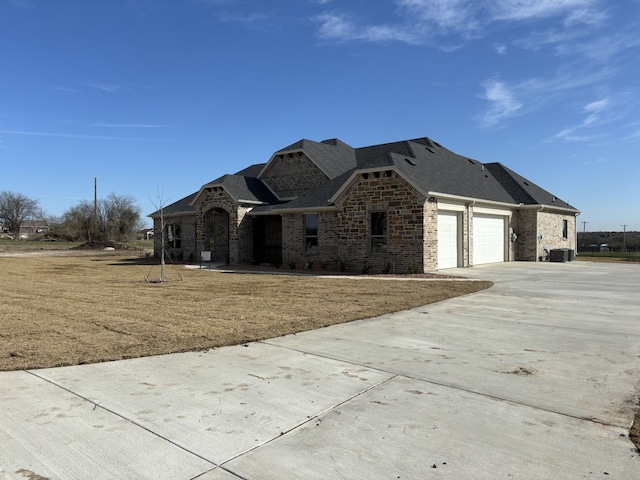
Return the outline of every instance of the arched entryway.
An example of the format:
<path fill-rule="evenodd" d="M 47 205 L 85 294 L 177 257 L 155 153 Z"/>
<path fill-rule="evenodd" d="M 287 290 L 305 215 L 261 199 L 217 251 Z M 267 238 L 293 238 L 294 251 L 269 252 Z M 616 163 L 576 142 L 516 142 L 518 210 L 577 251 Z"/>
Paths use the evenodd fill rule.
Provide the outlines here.
<path fill-rule="evenodd" d="M 229 263 L 229 247 L 230 243 L 229 226 L 230 221 L 228 212 L 220 208 L 215 208 L 205 213 L 205 227 L 204 250 L 211 250 L 211 260 L 215 262 L 220 262 Z"/>

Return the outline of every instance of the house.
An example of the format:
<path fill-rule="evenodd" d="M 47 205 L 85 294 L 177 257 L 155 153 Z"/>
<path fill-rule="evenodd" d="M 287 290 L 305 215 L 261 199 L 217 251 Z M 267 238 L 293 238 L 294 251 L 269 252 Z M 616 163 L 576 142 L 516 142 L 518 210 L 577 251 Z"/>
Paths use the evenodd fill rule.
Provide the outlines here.
<path fill-rule="evenodd" d="M 171 255 L 187 260 L 197 260 L 203 252 L 214 261 L 236 264 L 248 263 L 295 264 L 299 268 L 306 264 L 342 266 L 350 270 L 421 272 L 515 260 L 538 261 L 544 259 L 547 251 L 557 248 L 575 249 L 577 209 L 499 163 L 485 163 L 453 153 L 428 137 L 371 146 L 354 148 L 337 139 L 318 142 L 304 139 L 275 152 L 266 164 L 257 164 L 202 185 L 198 191 L 149 215 L 154 221 L 154 231 L 160 232 L 164 223 L 166 245 Z M 160 252 L 162 235 L 156 235 L 154 241 L 156 256 Z"/>
<path fill-rule="evenodd" d="M 20 224 L 19 234 L 19 238 L 24 239 L 31 238 L 37 235 L 42 235 L 47 234 L 49 230 L 49 226 L 45 220 L 25 220 Z"/>
<path fill-rule="evenodd" d="M 140 230 L 137 234 L 137 238 L 141 240 L 149 240 L 153 239 L 154 235 L 154 233 L 153 229 L 147 228 Z"/>

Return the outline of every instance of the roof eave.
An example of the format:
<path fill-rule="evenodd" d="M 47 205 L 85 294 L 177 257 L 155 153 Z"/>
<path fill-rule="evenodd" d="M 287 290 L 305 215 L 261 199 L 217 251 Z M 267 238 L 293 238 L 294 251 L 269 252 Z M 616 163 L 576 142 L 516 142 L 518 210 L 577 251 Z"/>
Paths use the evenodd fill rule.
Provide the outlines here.
<path fill-rule="evenodd" d="M 517 203 L 503 202 L 472 197 L 463 196 L 430 191 L 428 193 L 428 197 L 434 197 L 438 199 L 449 200 L 457 201 L 465 203 L 482 203 L 482 204 L 512 208 L 520 206 Z"/>
<path fill-rule="evenodd" d="M 160 218 L 163 216 L 168 217 L 172 217 L 189 216 L 194 215 L 197 213 L 194 211 L 188 212 L 182 211 L 181 212 L 169 213 L 165 213 L 155 212 L 146 216 L 149 218 L 154 218 L 152 219 Z"/>
<path fill-rule="evenodd" d="M 537 210 L 549 208 L 550 209 L 562 211 L 570 212 L 576 215 L 580 215 L 581 211 L 577 209 L 569 207 L 562 207 L 554 205 L 544 204 L 535 204 L 531 205 L 520 205 L 519 208 L 524 209 L 537 209 Z"/>
<path fill-rule="evenodd" d="M 324 211 L 334 211 L 338 208 L 334 205 L 330 205 L 328 206 L 300 207 L 294 208 L 278 208 L 271 210 L 267 212 L 253 212 L 248 213 L 253 216 L 262 216 L 278 214 L 291 213 L 312 213 Z"/>

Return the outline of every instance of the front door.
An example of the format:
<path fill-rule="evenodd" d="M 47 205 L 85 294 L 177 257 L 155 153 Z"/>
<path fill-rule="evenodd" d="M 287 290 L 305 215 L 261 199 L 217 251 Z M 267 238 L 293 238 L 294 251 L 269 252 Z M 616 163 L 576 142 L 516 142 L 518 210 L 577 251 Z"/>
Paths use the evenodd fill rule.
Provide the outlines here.
<path fill-rule="evenodd" d="M 282 265 L 282 219 L 278 214 L 271 216 L 258 216 L 253 219 L 254 260 L 254 263 L 260 264 L 264 263 L 278 265 Z"/>

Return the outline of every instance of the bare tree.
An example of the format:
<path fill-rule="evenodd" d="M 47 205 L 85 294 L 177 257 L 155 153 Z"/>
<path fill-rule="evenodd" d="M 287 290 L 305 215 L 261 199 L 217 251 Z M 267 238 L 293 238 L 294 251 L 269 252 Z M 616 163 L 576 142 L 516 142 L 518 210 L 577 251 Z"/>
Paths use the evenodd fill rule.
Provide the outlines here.
<path fill-rule="evenodd" d="M 136 232 L 140 228 L 141 220 L 141 211 L 140 207 L 136 205 L 132 196 L 126 195 L 118 195 L 111 193 L 107 198 L 100 203 L 100 211 L 103 222 L 103 230 L 106 234 L 108 239 L 117 240 L 121 240 Z"/>
<path fill-rule="evenodd" d="M 95 204 L 87 201 L 83 201 L 65 212 L 56 230 L 57 234 L 71 240 L 93 242 L 118 241 L 125 240 L 139 229 L 141 222 L 141 208 L 135 204 L 133 197 L 125 195 L 121 196 L 111 193 L 107 198 L 99 201 Z"/>
<path fill-rule="evenodd" d="M 56 228 L 51 233 L 72 241 L 91 241 L 91 234 L 93 230 L 92 226 L 94 209 L 93 204 L 87 201 L 82 201 L 77 205 L 68 209 L 62 216 Z"/>
<path fill-rule="evenodd" d="M 13 235 L 14 240 L 19 238 L 20 227 L 25 220 L 32 219 L 36 216 L 41 213 L 38 202 L 20 193 L 6 191 L 0 192 L 0 219 Z"/>

